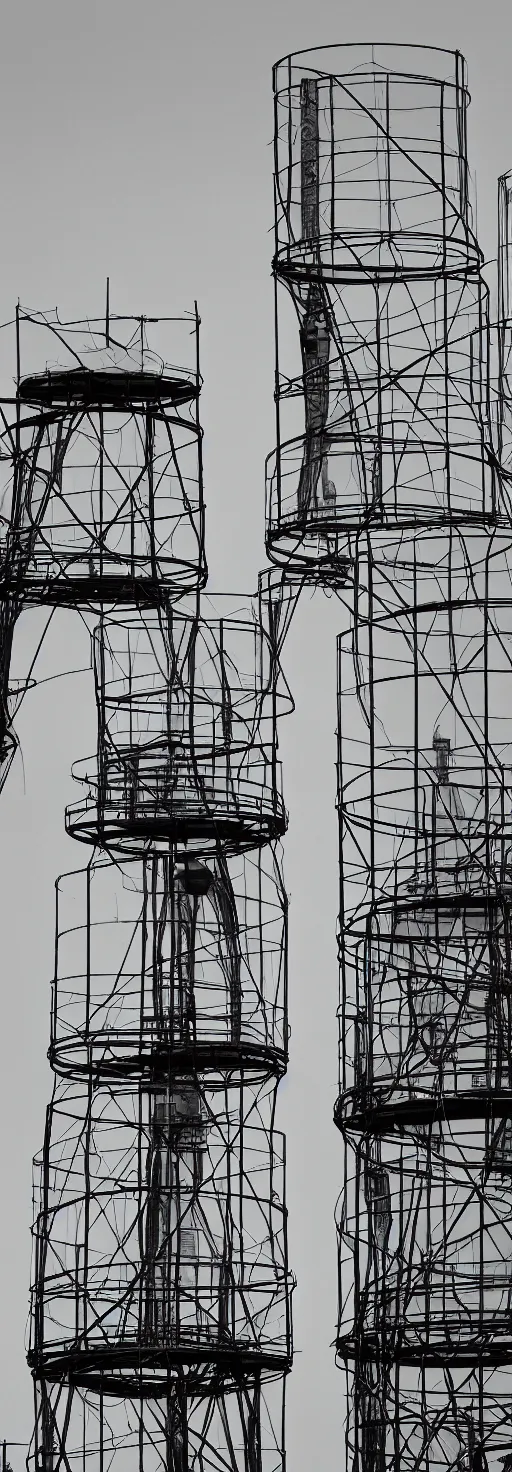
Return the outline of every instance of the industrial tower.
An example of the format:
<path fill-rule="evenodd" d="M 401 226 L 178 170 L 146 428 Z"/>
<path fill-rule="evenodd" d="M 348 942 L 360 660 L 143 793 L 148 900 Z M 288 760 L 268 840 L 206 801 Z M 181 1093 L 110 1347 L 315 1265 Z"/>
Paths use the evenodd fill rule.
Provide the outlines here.
<path fill-rule="evenodd" d="M 282 575 L 334 587 L 346 599 L 346 626 L 339 640 L 338 792 L 341 887 L 340 1094 L 335 1116 L 344 1144 L 344 1182 L 339 1211 L 340 1281 L 337 1347 L 346 1382 L 347 1472 L 512 1468 L 512 954 L 512 591 L 510 319 L 511 185 L 500 179 L 498 321 L 493 325 L 468 193 L 465 66 L 460 54 L 418 47 L 340 45 L 289 56 L 274 68 L 278 448 L 269 463 L 267 547 Z"/>
<path fill-rule="evenodd" d="M 18 391 L 2 443 L 11 474 L 3 505 L 2 594 L 11 625 L 27 603 L 75 607 L 94 626 L 92 637 L 98 724 L 97 752 L 75 768 L 85 795 L 66 812 L 67 832 L 90 848 L 87 866 L 58 880 L 50 1059 L 56 1080 L 40 1159 L 35 1162 L 35 1243 L 29 1361 L 36 1391 L 36 1427 L 28 1464 L 43 1472 L 85 1468 L 185 1472 L 188 1468 L 279 1472 L 283 1459 L 284 1379 L 291 1362 L 290 1279 L 287 1266 L 283 1139 L 274 1127 L 276 1087 L 287 1063 L 286 902 L 278 846 L 286 825 L 277 754 L 276 716 L 290 704 L 266 618 L 264 590 L 254 603 L 200 596 L 205 577 L 197 314 L 164 322 L 110 316 L 106 320 L 76 323 L 20 312 L 17 319 Z M 10 647 L 3 648 L 6 689 Z M 163 360 L 169 339 L 174 367 Z"/>

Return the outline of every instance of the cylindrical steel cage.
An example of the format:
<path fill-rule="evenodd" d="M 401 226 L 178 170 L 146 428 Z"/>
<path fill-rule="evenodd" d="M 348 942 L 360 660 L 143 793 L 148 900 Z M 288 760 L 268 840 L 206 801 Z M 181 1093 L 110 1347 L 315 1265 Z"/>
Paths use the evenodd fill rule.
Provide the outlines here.
<path fill-rule="evenodd" d="M 269 1101 L 261 1095 L 258 1103 L 238 1087 L 211 1091 L 206 1080 L 191 1075 L 154 1084 L 154 1088 L 97 1086 L 93 1092 L 73 1084 L 61 1085 L 50 1108 L 44 1154 L 40 1168 L 40 1208 L 36 1219 L 32 1365 L 48 1380 L 68 1374 L 76 1385 L 105 1381 L 121 1393 L 123 1376 L 144 1366 L 144 1382 L 150 1394 L 163 1393 L 169 1353 L 187 1365 L 191 1391 L 196 1363 L 203 1383 L 205 1361 L 216 1375 L 223 1362 L 236 1360 L 240 1369 L 255 1358 L 260 1372 L 287 1366 L 290 1352 L 282 1170 L 284 1142 L 274 1131 Z"/>
<path fill-rule="evenodd" d="M 79 605 L 101 602 L 154 605 L 203 585 L 206 575 L 199 392 L 199 315 L 164 321 L 119 317 L 62 324 L 57 316 L 19 312 L 17 316 L 18 381 L 15 419 L 2 437 L 12 475 L 4 489 L 2 511 L 4 519 L 0 589 L 18 594 L 25 602 Z M 171 367 L 161 355 L 170 345 L 175 359 Z"/>
<path fill-rule="evenodd" d="M 271 642 L 259 621 L 250 616 L 210 620 L 169 609 L 163 617 L 123 623 L 102 622 L 95 637 L 95 662 L 98 711 L 98 752 L 96 769 L 88 762 L 75 766 L 74 774 L 90 785 L 87 799 L 67 811 L 67 830 L 78 838 L 136 854 L 150 847 L 168 850 L 170 841 L 190 855 L 212 852 L 221 841 L 227 853 L 250 849 L 282 835 L 286 825 L 276 750 L 276 717 L 279 707 L 286 708 L 288 695 L 279 678 L 279 668 Z"/>
<path fill-rule="evenodd" d="M 344 1299 L 339 1328 L 339 1348 L 344 1356 L 422 1365 L 506 1365 L 512 1361 L 511 1295 L 512 1281 L 510 1266 L 512 1228 L 510 1197 L 512 1167 L 512 1137 L 509 1120 L 428 1121 L 399 1137 L 354 1134 L 348 1154 L 341 1227 L 342 1261 L 346 1260 L 353 1286 Z"/>
<path fill-rule="evenodd" d="M 59 1074 L 118 1078 L 162 1074 L 188 1066 L 256 1078 L 283 1072 L 287 1056 L 286 900 L 278 854 L 273 847 L 227 858 L 221 848 L 205 863 L 174 864 L 172 854 L 118 864 L 100 855 L 84 870 L 65 875 L 57 882 L 56 964 L 52 1015 L 51 1062 Z"/>

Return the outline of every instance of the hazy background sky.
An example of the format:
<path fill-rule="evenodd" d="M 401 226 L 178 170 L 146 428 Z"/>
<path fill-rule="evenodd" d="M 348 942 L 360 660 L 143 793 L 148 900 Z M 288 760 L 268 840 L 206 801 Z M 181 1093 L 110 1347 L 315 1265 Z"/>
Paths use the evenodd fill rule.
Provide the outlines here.
<path fill-rule="evenodd" d="M 208 553 L 212 589 L 252 589 L 264 560 L 264 458 L 273 445 L 272 136 L 271 64 L 290 49 L 338 41 L 413 41 L 462 49 L 468 60 L 470 93 L 470 162 L 478 184 L 478 229 L 487 257 L 495 254 L 496 176 L 512 165 L 512 7 L 503 0 L 436 0 L 346 5 L 325 0 L 144 0 L 2 0 L 0 7 L 0 322 L 11 318 L 16 298 L 34 309 L 56 306 L 68 317 L 102 314 L 107 274 L 111 275 L 111 310 L 167 314 L 200 302 Z M 296 1363 L 289 1384 L 288 1451 L 290 1472 L 322 1464 L 322 1472 L 342 1466 L 342 1398 L 331 1347 L 336 1321 L 336 1257 L 333 1213 L 341 1179 L 340 1141 L 331 1122 L 337 1079 L 336 1003 L 337 838 L 335 812 L 335 633 L 342 617 L 335 600 L 304 598 L 286 646 L 286 671 L 296 699 L 297 712 L 282 725 L 281 744 L 290 827 L 285 849 L 287 887 L 291 894 L 290 974 L 291 1066 L 280 1093 L 279 1124 L 287 1131 L 290 1258 L 299 1282 L 294 1301 Z M 42 1144 L 50 1078 L 46 1057 L 53 950 L 53 884 L 58 873 L 86 862 L 88 853 L 64 835 L 64 804 L 79 795 L 70 776 L 71 763 L 95 747 L 95 713 L 89 676 L 44 684 L 27 698 L 17 723 L 22 749 L 0 802 L 0 922 L 2 969 L 0 1100 L 0 1438 L 28 1441 L 32 1423 L 31 1384 L 24 1358 L 30 1259 L 31 1157 Z M 88 639 L 78 617 L 64 613 L 53 620 L 39 674 L 88 664 Z M 22 662 L 40 624 L 40 614 L 28 614 L 19 625 L 17 661 Z M 0 333 L 0 373 L 7 373 L 13 336 Z M 22 1453 L 12 1452 L 14 1472 L 21 1472 Z"/>

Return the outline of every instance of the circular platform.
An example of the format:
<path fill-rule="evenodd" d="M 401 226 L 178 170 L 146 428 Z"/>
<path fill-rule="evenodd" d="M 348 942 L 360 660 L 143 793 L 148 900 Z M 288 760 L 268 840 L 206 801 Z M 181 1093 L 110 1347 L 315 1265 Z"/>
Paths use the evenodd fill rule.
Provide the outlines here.
<path fill-rule="evenodd" d="M 136 371 L 78 368 L 67 370 L 55 369 L 21 378 L 17 395 L 22 402 L 49 407 L 64 408 L 100 406 L 110 408 L 133 404 L 165 403 L 180 406 L 195 400 L 199 392 L 197 380 L 192 377 Z"/>

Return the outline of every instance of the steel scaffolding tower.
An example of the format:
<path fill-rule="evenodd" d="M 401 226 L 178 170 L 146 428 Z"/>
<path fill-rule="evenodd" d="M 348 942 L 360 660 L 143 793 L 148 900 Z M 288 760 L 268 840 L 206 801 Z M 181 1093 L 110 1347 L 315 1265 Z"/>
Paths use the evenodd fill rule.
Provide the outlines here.
<path fill-rule="evenodd" d="M 87 794 L 65 814 L 68 833 L 90 846 L 89 864 L 57 881 L 56 951 L 50 1055 L 55 1081 L 41 1156 L 35 1163 L 34 1262 L 29 1360 L 36 1390 L 36 1430 L 28 1464 L 48 1472 L 87 1466 L 144 1469 L 280 1472 L 284 1453 L 284 1380 L 291 1363 L 290 1280 L 287 1264 L 283 1138 L 274 1127 L 276 1089 L 287 1063 L 286 901 L 278 845 L 286 826 L 277 755 L 277 715 L 290 705 L 268 619 L 264 586 L 254 604 L 199 596 L 205 579 L 197 316 L 170 322 L 178 367 L 167 366 L 158 350 L 160 324 L 132 318 L 63 325 L 56 318 L 19 314 L 18 345 L 28 329 L 30 346 L 19 369 L 14 421 L 3 440 L 12 473 L 5 499 L 2 580 L 4 607 L 50 602 L 100 617 L 92 639 L 98 720 L 97 753 L 74 772 Z"/>
<path fill-rule="evenodd" d="M 458 53 L 403 46 L 338 46 L 290 56 L 274 69 L 278 448 L 269 462 L 267 546 L 283 575 L 346 589 L 347 629 L 339 638 L 339 782 L 341 909 L 340 1095 L 335 1116 L 343 1137 L 345 1167 L 339 1217 L 340 1267 L 338 1350 L 346 1381 L 347 1467 L 362 1471 L 512 1468 L 512 1110 L 510 970 L 512 759 L 512 600 L 510 319 L 511 181 L 499 180 L 498 324 L 491 329 L 488 294 L 468 196 L 465 65 Z"/>

